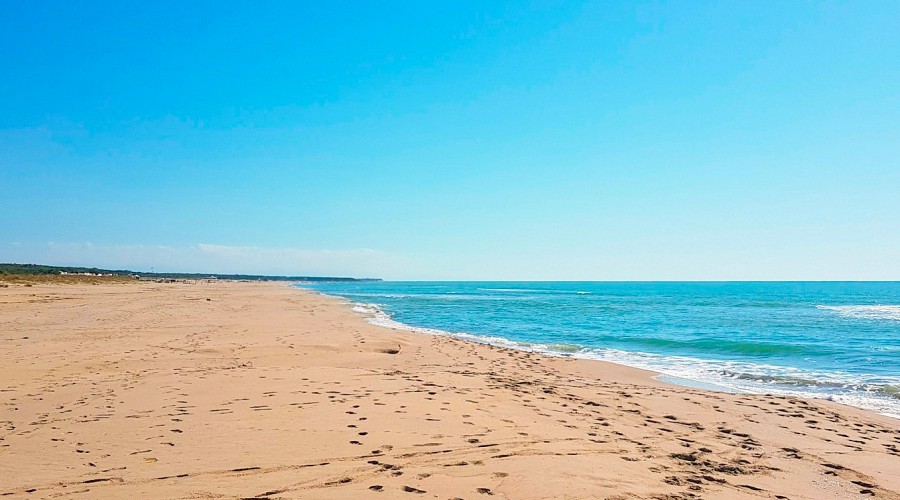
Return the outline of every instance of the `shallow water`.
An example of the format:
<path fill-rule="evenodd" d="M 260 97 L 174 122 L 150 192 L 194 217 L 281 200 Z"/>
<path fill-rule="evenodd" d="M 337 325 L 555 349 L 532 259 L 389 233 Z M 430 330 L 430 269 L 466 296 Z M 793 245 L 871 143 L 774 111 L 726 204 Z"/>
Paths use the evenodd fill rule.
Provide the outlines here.
<path fill-rule="evenodd" d="M 732 283 L 660 282 L 356 282 L 305 284 L 300 286 L 349 299 L 373 322 L 389 326 L 460 336 L 474 340 L 560 355 L 599 359 L 657 371 L 673 377 L 747 392 L 792 394 L 827 398 L 900 418 L 900 282 L 736 282 Z"/>

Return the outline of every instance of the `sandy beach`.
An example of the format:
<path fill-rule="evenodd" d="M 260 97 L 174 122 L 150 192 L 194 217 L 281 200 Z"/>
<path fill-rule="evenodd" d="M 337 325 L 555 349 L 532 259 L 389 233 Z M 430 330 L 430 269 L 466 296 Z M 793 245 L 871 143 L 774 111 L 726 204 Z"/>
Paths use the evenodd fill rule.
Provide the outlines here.
<path fill-rule="evenodd" d="M 276 283 L 99 283 L 13 283 L 0 290 L 0 496 L 19 498 L 631 498 L 773 498 L 784 499 L 867 498 L 900 499 L 900 420 L 822 400 L 709 392 L 656 382 L 651 373 L 601 362 L 558 358 L 373 326 L 340 301 Z"/>

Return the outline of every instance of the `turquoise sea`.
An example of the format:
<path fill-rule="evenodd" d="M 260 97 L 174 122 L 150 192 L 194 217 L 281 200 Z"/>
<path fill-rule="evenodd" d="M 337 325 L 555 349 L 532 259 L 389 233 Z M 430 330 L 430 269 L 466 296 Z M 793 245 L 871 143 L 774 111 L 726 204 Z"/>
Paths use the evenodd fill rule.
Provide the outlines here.
<path fill-rule="evenodd" d="M 471 340 L 556 355 L 603 360 L 660 372 L 670 381 L 742 392 L 788 394 L 829 399 L 900 418 L 900 282 L 367 282 L 302 284 L 298 286 L 347 299 L 373 323 L 430 334 L 451 335 Z"/>

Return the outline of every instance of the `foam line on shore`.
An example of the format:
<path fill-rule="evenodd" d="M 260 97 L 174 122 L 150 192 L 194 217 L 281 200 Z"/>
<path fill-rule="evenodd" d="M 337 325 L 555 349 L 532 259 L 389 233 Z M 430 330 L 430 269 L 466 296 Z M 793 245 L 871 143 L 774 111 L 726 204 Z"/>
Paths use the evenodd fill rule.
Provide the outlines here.
<path fill-rule="evenodd" d="M 839 379 L 828 373 L 814 373 L 788 367 L 732 361 L 709 360 L 626 351 L 608 348 L 593 349 L 575 345 L 520 342 L 501 337 L 481 335 L 414 326 L 397 321 L 377 304 L 357 302 L 345 298 L 307 289 L 315 293 L 340 299 L 371 324 L 382 327 L 431 335 L 442 336 L 556 357 L 566 357 L 607 362 L 657 373 L 657 380 L 681 386 L 733 393 L 768 394 L 823 399 L 876 412 L 889 417 L 900 419 L 900 380 L 885 380 L 882 385 L 864 384 L 849 374 Z M 798 381 L 804 380 L 811 383 L 819 390 L 805 389 Z M 865 395 L 850 392 L 850 390 L 862 391 Z"/>

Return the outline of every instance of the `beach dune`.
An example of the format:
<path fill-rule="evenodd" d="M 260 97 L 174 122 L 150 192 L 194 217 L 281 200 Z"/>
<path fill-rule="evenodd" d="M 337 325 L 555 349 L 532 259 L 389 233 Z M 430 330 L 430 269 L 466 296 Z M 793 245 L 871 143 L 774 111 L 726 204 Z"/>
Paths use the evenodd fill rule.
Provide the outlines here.
<path fill-rule="evenodd" d="M 0 290 L 0 496 L 31 498 L 663 498 L 871 498 L 900 499 L 900 421 L 826 401 L 773 396 L 726 394 L 668 385 L 654 380 L 651 373 L 602 362 L 558 358 L 373 326 L 338 300 L 274 283 L 135 283 L 125 284 L 15 284 Z"/>

